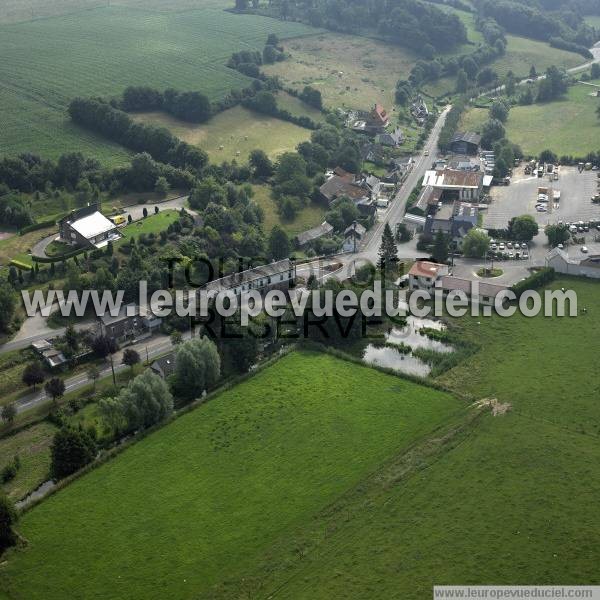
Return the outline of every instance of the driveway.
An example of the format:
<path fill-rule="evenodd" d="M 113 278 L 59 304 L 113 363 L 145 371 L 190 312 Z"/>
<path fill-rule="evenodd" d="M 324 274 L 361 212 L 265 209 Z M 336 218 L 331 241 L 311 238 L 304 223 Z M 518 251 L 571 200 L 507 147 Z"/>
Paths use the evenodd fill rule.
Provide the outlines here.
<path fill-rule="evenodd" d="M 58 232 L 56 232 L 39 241 L 32 247 L 31 252 L 32 256 L 35 256 L 41 258 L 47 258 L 46 249 L 50 243 L 58 238 Z"/>
<path fill-rule="evenodd" d="M 184 207 L 190 214 L 196 215 L 198 213 L 187 206 L 188 196 L 182 196 L 167 201 L 155 203 L 140 204 L 136 204 L 128 207 L 120 213 L 124 215 L 131 215 L 133 221 L 143 219 L 143 212 L 146 208 L 149 214 L 153 214 L 155 206 L 158 206 L 161 212 L 170 209 L 179 210 Z"/>

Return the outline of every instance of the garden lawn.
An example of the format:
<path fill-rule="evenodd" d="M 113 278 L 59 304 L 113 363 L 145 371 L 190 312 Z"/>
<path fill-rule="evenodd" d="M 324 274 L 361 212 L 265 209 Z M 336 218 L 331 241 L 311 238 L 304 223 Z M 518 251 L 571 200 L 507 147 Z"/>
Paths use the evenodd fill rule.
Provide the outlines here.
<path fill-rule="evenodd" d="M 235 579 L 252 570 L 265 551 L 299 525 L 309 524 L 314 516 L 387 460 L 447 421 L 464 414 L 464 404 L 448 394 L 325 355 L 296 352 L 134 445 L 122 454 L 55 494 L 23 516 L 18 529 L 30 541 L 27 549 L 7 553 L 0 588 L 11 599 L 111 598 L 182 599 L 211 596 L 214 585 Z M 248 589 L 242 580 L 230 597 L 241 597 Z"/>
<path fill-rule="evenodd" d="M 283 220 L 278 213 L 276 201 L 272 198 L 270 187 L 261 185 L 253 185 L 254 194 L 253 200 L 257 205 L 261 207 L 264 213 L 263 229 L 268 236 L 273 227 L 277 225 L 281 227 L 287 232 L 289 236 L 293 236 L 297 234 L 317 226 L 324 222 L 326 214 L 328 209 L 324 205 L 311 202 L 298 212 L 294 220 L 290 221 Z"/>
<path fill-rule="evenodd" d="M 208 153 L 211 162 L 218 163 L 235 160 L 239 163 L 247 162 L 250 152 L 255 149 L 263 149 L 272 160 L 286 151 L 293 151 L 299 143 L 309 140 L 312 132 L 295 124 L 251 111 L 241 106 L 237 106 L 218 114 L 205 124 L 196 125 L 183 122 L 161 112 L 141 113 L 130 115 L 136 121 L 165 127 L 181 140 L 200 147 Z"/>
<path fill-rule="evenodd" d="M 134 237 L 138 239 L 139 235 L 153 233 L 157 235 L 162 231 L 167 229 L 169 225 L 178 219 L 178 211 L 172 209 L 168 209 L 155 214 L 149 206 L 149 213 L 147 217 L 133 222 L 127 225 L 120 230 L 124 236 L 113 245 L 117 248 L 124 243 Z"/>
<path fill-rule="evenodd" d="M 177 11 L 149 10 L 140 2 L 132 6 L 106 6 L 59 16 L 20 23 L 0 25 L 0 71 L 2 116 L 0 120 L 0 146 L 3 154 L 14 155 L 23 152 L 32 152 L 52 159 L 65 152 L 80 151 L 109 165 L 126 163 L 130 154 L 120 147 L 73 125 L 67 115 L 68 104 L 76 96 L 97 96 L 108 97 L 120 95 L 127 85 L 149 85 L 159 89 L 171 88 L 204 92 L 213 100 L 220 98 L 233 88 L 247 87 L 252 80 L 225 66 L 232 52 L 249 49 L 261 50 L 269 34 L 274 33 L 283 38 L 314 33 L 318 31 L 305 25 L 250 15 L 237 15 L 223 9 L 230 3 L 217 3 L 211 0 L 193 2 L 194 10 Z M 175 8 L 190 8 L 190 3 L 179 2 Z M 72 1 L 75 9 L 84 3 Z M 34 15 L 39 6 L 39 1 L 33 9 Z M 156 9 L 165 4 L 155 2 Z"/>

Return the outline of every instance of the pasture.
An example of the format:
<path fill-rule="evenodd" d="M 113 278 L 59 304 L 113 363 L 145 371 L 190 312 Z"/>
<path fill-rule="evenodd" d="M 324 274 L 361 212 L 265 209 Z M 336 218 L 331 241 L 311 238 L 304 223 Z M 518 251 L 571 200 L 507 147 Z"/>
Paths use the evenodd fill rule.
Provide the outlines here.
<path fill-rule="evenodd" d="M 598 379 L 592 376 L 598 359 L 591 350 L 600 334 L 599 283 L 568 278 L 554 282 L 553 289 L 564 287 L 577 291 L 580 307 L 587 306 L 589 312 L 576 318 L 516 317 L 467 318 L 451 320 L 465 338 L 478 345 L 481 350 L 441 377 L 439 382 L 475 398 L 494 398 L 513 407 L 507 414 L 493 417 L 488 413 L 461 426 L 445 428 L 404 454 L 391 458 L 357 486 L 265 554 L 261 568 L 244 579 L 253 582 L 259 596 L 287 599 L 377 598 L 429 599 L 434 584 L 515 584 L 550 584 L 559 580 L 576 584 L 600 584 L 598 548 L 592 542 L 600 533 L 600 514 L 594 509 L 600 489 L 600 407 L 597 400 L 600 389 Z M 221 586 L 213 598 L 227 599 L 240 580 Z"/>
<path fill-rule="evenodd" d="M 523 37 L 506 34 L 507 48 L 505 55 L 495 60 L 490 66 L 500 77 L 504 77 L 510 69 L 518 77 L 528 77 L 531 66 L 534 65 L 539 74 L 552 65 L 567 69 L 583 64 L 586 60 L 578 54 L 554 48 L 545 43 Z M 453 92 L 455 88 L 456 78 L 446 77 L 425 86 L 425 91 L 432 96 L 439 96 L 449 91 Z"/>
<path fill-rule="evenodd" d="M 161 112 L 131 114 L 132 118 L 138 122 L 149 123 L 165 127 L 182 140 L 202 148 L 208 153 L 211 162 L 218 163 L 235 160 L 241 163 L 247 162 L 250 152 L 260 147 L 273 159 L 284 152 L 294 150 L 299 143 L 310 139 L 311 131 L 288 122 L 251 111 L 241 106 L 236 106 L 217 115 L 205 124 L 195 125 L 183 122 Z"/>
<path fill-rule="evenodd" d="M 512 107 L 506 126 L 507 136 L 514 142 L 520 145 L 525 153 L 536 155 L 545 149 L 549 149 L 560 155 L 569 155 L 582 156 L 591 151 L 597 151 L 600 147 L 600 121 L 595 111 L 600 104 L 600 98 L 589 95 L 597 88 L 581 84 L 577 84 L 570 87 L 564 99 L 548 103 Z M 600 84 L 596 79 L 595 84 Z"/>
<path fill-rule="evenodd" d="M 74 591 L 84 598 L 196 598 L 212 595 L 215 585 L 236 581 L 228 597 L 239 597 L 249 593 L 255 582 L 243 580 L 271 548 L 355 486 L 385 460 L 403 450 L 447 420 L 464 413 L 463 404 L 450 395 L 324 355 L 295 353 L 154 433 L 109 462 L 69 485 L 23 516 L 18 527 L 30 543 L 25 550 L 7 553 L 0 588 L 10 599 L 61 599 Z"/>
<path fill-rule="evenodd" d="M 300 89 L 309 84 L 322 92 L 325 106 L 329 108 L 339 107 L 361 109 L 367 109 L 376 102 L 380 102 L 391 111 L 394 101 L 394 92 L 398 79 L 407 77 L 417 57 L 408 50 L 372 39 L 342 34 L 329 33 L 320 35 L 293 39 L 283 44 L 285 48 L 291 55 L 291 59 L 262 68 L 266 74 L 279 76 L 289 87 Z"/>
<path fill-rule="evenodd" d="M 324 222 L 327 209 L 324 205 L 311 202 L 305 207 L 297 213 L 296 217 L 292 222 L 281 219 L 277 209 L 277 204 L 271 195 L 271 191 L 268 186 L 256 185 L 252 185 L 254 193 L 253 200 L 257 205 L 261 207 L 264 213 L 263 230 L 268 235 L 272 228 L 277 225 L 283 228 L 288 234 L 291 237 L 318 225 Z"/>
<path fill-rule="evenodd" d="M 66 151 L 81 151 L 111 165 L 127 162 L 129 154 L 118 146 L 79 129 L 70 123 L 66 110 L 71 98 L 80 95 L 117 96 L 129 85 L 149 85 L 161 89 L 199 90 L 216 100 L 233 88 L 246 87 L 250 79 L 224 66 L 232 52 L 250 48 L 261 49 L 269 33 L 275 33 L 283 38 L 314 33 L 314 29 L 300 24 L 249 15 L 237 15 L 223 11 L 223 5 L 210 1 L 197 3 L 201 10 L 162 12 L 122 6 L 112 6 L 77 12 L 62 16 L 20 23 L 0 25 L 0 53 L 3 59 L 0 65 L 0 104 L 3 108 L 0 131 L 0 143 L 3 155 L 31 152 L 54 158 Z"/>

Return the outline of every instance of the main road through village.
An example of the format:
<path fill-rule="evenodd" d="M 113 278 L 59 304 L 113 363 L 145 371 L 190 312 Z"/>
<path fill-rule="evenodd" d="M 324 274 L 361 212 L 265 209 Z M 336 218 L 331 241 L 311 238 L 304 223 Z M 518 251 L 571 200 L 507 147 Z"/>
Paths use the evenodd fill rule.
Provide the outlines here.
<path fill-rule="evenodd" d="M 396 225 L 401 222 L 405 214 L 408 197 L 415 186 L 419 185 L 425 173 L 431 166 L 433 158 L 437 155 L 439 135 L 451 106 L 446 106 L 439 115 L 420 154 L 415 157 L 415 162 L 410 173 L 387 210 L 381 214 L 356 253 L 339 255 L 323 260 L 298 265 L 298 274 L 306 279 L 312 272 L 322 281 L 330 277 L 345 279 L 352 275 L 356 266 L 369 262 L 375 265 L 386 222 L 394 229 Z M 160 335 L 130 346 L 137 351 L 143 359 L 156 358 L 172 349 L 171 340 L 166 336 Z M 17 411 L 24 412 L 49 401 L 43 390 L 26 394 L 16 401 Z M 456 275 L 472 276 L 481 261 L 462 259 L 455 261 L 454 271 Z M 86 374 L 82 373 L 65 381 L 67 391 L 71 392 L 91 383 Z M 0 348 L 0 353 L 28 345 L 35 339 L 41 336 L 38 328 L 35 335 L 27 336 L 19 341 L 9 342 Z M 401 259 L 411 260 L 424 254 L 416 250 L 415 241 L 401 246 L 399 253 Z M 507 283 L 514 282 L 527 274 L 525 267 L 518 267 L 507 274 Z M 127 367 L 121 364 L 121 352 L 114 356 L 115 371 L 119 371 Z M 45 337 L 50 338 L 64 334 L 64 328 L 51 331 L 44 331 Z M 107 365 L 102 370 L 101 377 L 111 376 L 111 367 Z M 333 264 L 337 265 L 337 269 L 325 268 Z M 87 327 L 90 323 L 83 323 L 78 327 Z M 30 317 L 27 321 L 34 320 L 39 317 Z"/>

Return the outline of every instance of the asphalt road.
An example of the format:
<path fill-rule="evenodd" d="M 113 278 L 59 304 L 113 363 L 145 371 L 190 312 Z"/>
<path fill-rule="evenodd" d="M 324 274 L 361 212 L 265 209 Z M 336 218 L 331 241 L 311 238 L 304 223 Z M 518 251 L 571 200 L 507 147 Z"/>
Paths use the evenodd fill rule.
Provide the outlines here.
<path fill-rule="evenodd" d="M 169 352 L 172 348 L 170 337 L 163 335 L 157 335 L 140 342 L 126 347 L 136 350 L 139 354 L 142 361 L 158 357 Z M 34 408 L 51 400 L 46 396 L 45 391 L 41 388 L 22 397 L 16 401 L 17 412 L 20 413 Z M 86 373 L 82 373 L 65 380 L 66 393 L 75 391 L 91 383 Z M 113 357 L 115 374 L 129 368 L 121 362 L 124 349 L 117 351 Z M 111 367 L 109 361 L 101 370 L 100 378 L 112 377 Z M 183 337 L 188 340 L 191 336 L 191 332 L 186 332 Z"/>

